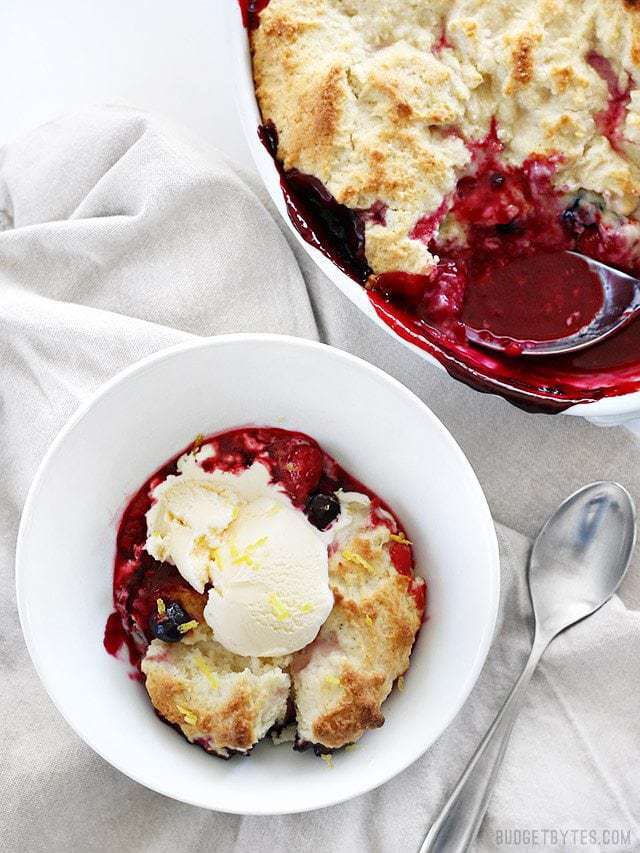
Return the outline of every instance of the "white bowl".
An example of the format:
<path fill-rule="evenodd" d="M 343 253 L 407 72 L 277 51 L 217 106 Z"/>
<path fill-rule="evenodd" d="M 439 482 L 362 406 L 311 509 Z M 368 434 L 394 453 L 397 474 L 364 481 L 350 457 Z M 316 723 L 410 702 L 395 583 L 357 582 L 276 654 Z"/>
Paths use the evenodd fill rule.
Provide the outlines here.
<path fill-rule="evenodd" d="M 360 310 L 395 339 L 431 364 L 443 370 L 442 364 L 425 351 L 396 334 L 377 314 L 363 288 L 343 272 L 317 249 L 302 239 L 290 221 L 280 184 L 280 178 L 271 156 L 259 139 L 257 131 L 262 122 L 255 96 L 247 31 L 242 22 L 239 3 L 227 2 L 224 7 L 230 48 L 237 106 L 244 133 L 257 169 L 267 190 L 290 230 L 303 248 L 325 274 Z M 583 417 L 598 425 L 607 426 L 631 422 L 640 418 L 640 391 L 604 398 L 591 403 L 575 405 L 565 410 L 563 414 Z"/>
<path fill-rule="evenodd" d="M 253 814 L 289 813 L 327 806 L 368 791 L 403 770 L 431 745 L 461 708 L 480 671 L 490 645 L 498 606 L 499 566 L 495 532 L 483 492 L 466 458 L 445 428 L 419 399 L 387 374 L 342 351 L 300 339 L 267 335 L 230 335 L 182 345 L 149 357 L 116 376 L 81 408 L 54 441 L 38 470 L 24 509 L 18 539 L 16 563 L 18 605 L 23 630 L 33 662 L 49 694 L 70 725 L 99 754 L 124 773 L 152 789 L 182 801 L 220 811 Z M 260 745 L 250 757 L 222 761 L 189 744 L 155 716 L 142 685 L 128 678 L 128 665 L 108 655 L 102 645 L 105 622 L 112 609 L 112 574 L 117 524 L 130 495 L 155 470 L 200 433 L 207 434 L 246 424 L 276 425 L 310 433 L 351 472 L 388 500 L 398 513 L 415 543 L 417 563 L 429 581 L 428 619 L 419 636 L 404 692 L 392 695 L 385 706 L 386 724 L 364 737 L 358 750 L 336 756 L 337 771 L 328 778 L 325 763 L 285 746 Z"/>

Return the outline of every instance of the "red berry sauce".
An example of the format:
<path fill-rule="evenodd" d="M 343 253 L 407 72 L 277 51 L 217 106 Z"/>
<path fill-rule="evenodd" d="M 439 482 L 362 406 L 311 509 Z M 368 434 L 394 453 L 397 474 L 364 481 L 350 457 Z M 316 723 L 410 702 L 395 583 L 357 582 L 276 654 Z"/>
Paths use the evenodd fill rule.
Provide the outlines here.
<path fill-rule="evenodd" d="M 259 25 L 259 17 L 261 12 L 268 4 L 270 0 L 238 0 L 242 16 L 244 26 L 248 29 L 256 29 Z"/>
<path fill-rule="evenodd" d="M 280 175 L 280 183 L 291 222 L 303 239 L 319 250 L 346 274 L 364 286 L 372 272 L 365 258 L 365 217 L 383 221 L 387 213 L 384 204 L 374 205 L 363 217 L 362 212 L 338 203 L 318 179 L 294 169 L 286 171 L 277 157 L 278 135 L 274 123 L 268 120 L 258 131 L 260 139 L 273 158 Z"/>
<path fill-rule="evenodd" d="M 439 36 L 433 48 L 433 52 L 437 57 L 445 49 L 449 49 L 453 48 L 453 44 L 449 41 L 446 30 L 446 23 L 444 18 L 441 23 Z"/>
<path fill-rule="evenodd" d="M 591 51 L 587 56 L 587 61 L 596 72 L 606 82 L 609 92 L 609 98 L 607 108 L 595 116 L 596 125 L 600 133 L 607 138 L 614 150 L 620 151 L 622 140 L 622 128 L 625 118 L 627 106 L 631 99 L 631 91 L 633 83 L 631 75 L 627 74 L 627 83 L 624 89 L 620 87 L 619 81 L 610 61 L 595 51 Z"/>
<path fill-rule="evenodd" d="M 152 503 L 151 491 L 169 475 L 177 473 L 177 459 L 199 446 L 211 445 L 215 454 L 201 463 L 205 471 L 218 470 L 240 473 L 258 460 L 268 468 L 273 482 L 281 485 L 295 506 L 303 509 L 313 493 L 332 493 L 339 489 L 364 493 L 372 499 L 372 524 L 386 524 L 395 533 L 404 533 L 388 506 L 370 490 L 350 475 L 311 438 L 301 433 L 275 428 L 250 427 L 213 435 L 184 449 L 148 479 L 128 503 L 119 525 L 114 570 L 113 595 L 115 610 L 107 619 L 103 646 L 114 656 L 126 645 L 131 663 L 138 668 L 152 638 L 149 626 L 151 616 L 156 613 L 157 599 L 176 601 L 190 617 L 201 617 L 207 597 L 196 592 L 181 576 L 174 566 L 157 561 L 144 550 L 147 532 L 145 515 Z M 426 593 L 422 579 L 413 577 L 414 564 L 410 545 L 394 543 L 389 554 L 398 572 L 411 578 L 409 589 L 423 618 Z"/>
<path fill-rule="evenodd" d="M 559 266 L 557 253 L 536 255 L 535 266 L 527 256 L 518 258 L 503 266 L 481 270 L 474 278 L 473 286 L 466 289 L 461 318 L 464 326 L 476 330 L 487 330 L 490 336 L 518 341 L 534 340 L 539 341 L 551 340 L 576 332 L 587 324 L 602 308 L 603 299 L 602 290 L 598 277 L 582 258 L 568 255 Z M 505 306 L 504 293 L 510 293 L 509 305 Z"/>
<path fill-rule="evenodd" d="M 573 405 L 640 389 L 640 322 L 633 323 L 604 342 L 572 355 L 514 359 L 522 351 L 517 342 L 502 353 L 490 352 L 466 340 L 465 327 L 480 328 L 498 337 L 544 340 L 566 335 L 591 321 L 602 303 L 598 282 L 586 263 L 564 253 L 572 249 L 636 275 L 640 275 L 640 262 L 621 232 L 605 221 L 598 206 L 575 193 L 570 196 L 555 187 L 552 180 L 562 155 L 533 156 L 518 167 L 505 164 L 495 120 L 485 140 L 467 143 L 472 155 L 471 173 L 461 178 L 451 196 L 435 211 L 418 220 L 410 237 L 423 241 L 440 260 L 429 276 L 395 272 L 373 275 L 365 256 L 364 222 L 384 208 L 379 201 L 366 213 L 339 204 L 316 178 L 284 169 L 277 157 L 278 133 L 270 121 L 259 129 L 260 137 L 275 160 L 291 221 L 303 238 L 364 287 L 379 317 L 405 339 L 433 355 L 452 376 L 481 391 L 500 394 L 527 411 L 557 413 Z M 628 96 L 610 83 L 611 98 L 605 123 L 612 146 L 617 138 Z M 440 240 L 438 230 L 449 211 L 466 230 L 464 244 Z M 604 65 L 590 54 L 590 61 L 605 75 Z"/>

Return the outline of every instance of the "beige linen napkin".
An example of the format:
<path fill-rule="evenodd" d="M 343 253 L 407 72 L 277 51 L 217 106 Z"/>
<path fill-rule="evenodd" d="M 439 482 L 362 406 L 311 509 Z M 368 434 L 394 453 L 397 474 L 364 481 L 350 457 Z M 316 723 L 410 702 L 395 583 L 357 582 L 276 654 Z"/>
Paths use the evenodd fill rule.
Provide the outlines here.
<path fill-rule="evenodd" d="M 0 565 L 4 593 L 0 598 L 3 772 L 0 781 L 3 816 L 0 849 L 32 851 L 406 851 L 414 851 L 520 671 L 528 649 L 530 621 L 524 571 L 530 538 L 556 504 L 576 487 L 596 478 L 618 478 L 640 500 L 637 440 L 623 429 L 600 430 L 574 418 L 527 416 L 503 402 L 454 384 L 361 317 L 296 247 L 303 274 L 255 178 L 242 173 L 226 159 L 149 116 L 122 106 L 105 106 L 54 121 L 0 152 L 0 379 Z M 392 782 L 349 803 L 305 815 L 265 818 L 228 816 L 180 804 L 142 788 L 109 766 L 71 732 L 48 699 L 30 663 L 18 625 L 13 588 L 13 556 L 19 516 L 31 478 L 49 442 L 81 400 L 115 372 L 145 354 L 192 336 L 233 331 L 272 331 L 321 338 L 377 363 L 417 392 L 452 431 L 472 462 L 490 501 L 502 548 L 502 603 L 496 637 L 480 680 L 457 719 L 428 753 Z M 640 849 L 640 579 L 636 561 L 621 596 L 555 642 L 533 680 L 477 844 L 477 850 L 523 849 L 619 850 Z"/>

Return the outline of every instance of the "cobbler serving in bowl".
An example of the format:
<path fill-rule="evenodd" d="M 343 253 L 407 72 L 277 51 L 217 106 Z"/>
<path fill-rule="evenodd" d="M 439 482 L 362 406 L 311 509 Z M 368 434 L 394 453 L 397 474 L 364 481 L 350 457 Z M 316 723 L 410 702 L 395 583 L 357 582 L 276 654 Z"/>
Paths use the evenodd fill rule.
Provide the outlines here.
<path fill-rule="evenodd" d="M 377 315 L 401 336 L 435 356 L 452 375 L 483 391 L 498 392 L 522 406 L 547 412 L 640 389 L 640 324 L 636 322 L 601 344 L 574 354 L 530 360 L 488 353 L 468 340 L 466 328 L 542 339 L 572 332 L 590 320 L 600 304 L 586 262 L 566 254 L 567 249 L 604 261 L 634 275 L 640 275 L 640 97 L 640 10 L 632 0 L 527 0 L 518 4 L 456 0 L 423 3 L 412 0 L 265 0 L 241 3 L 250 38 L 256 96 L 262 116 L 261 137 L 276 162 L 292 223 L 301 235 L 365 288 Z"/>
<path fill-rule="evenodd" d="M 408 667 L 412 647 L 424 617 L 426 588 L 423 578 L 415 577 L 411 545 L 394 513 L 376 495 L 352 477 L 309 436 L 277 428 L 243 428 L 199 439 L 148 479 L 127 505 L 118 530 L 114 580 L 114 611 L 107 623 L 104 646 L 113 654 L 126 647 L 157 713 L 193 743 L 222 758 L 248 753 L 268 733 L 277 741 L 290 740 L 299 751 L 311 746 L 319 756 L 355 742 L 368 730 L 383 725 L 382 704 Z"/>
<path fill-rule="evenodd" d="M 282 336 L 244 334 L 193 339 L 145 358 L 100 388 L 62 430 L 44 459 L 25 503 L 16 550 L 17 600 L 26 643 L 43 684 L 72 729 L 112 766 L 154 791 L 203 808 L 243 814 L 291 813 L 326 807 L 373 789 L 402 771 L 440 737 L 470 694 L 490 649 L 499 603 L 499 549 L 486 498 L 464 454 L 426 405 L 386 373 L 347 353 L 312 341 Z M 302 756 L 289 745 L 274 747 L 270 736 L 254 747 L 250 760 L 218 761 L 211 754 L 247 753 L 258 736 L 270 730 L 276 740 L 297 737 L 298 745 L 317 744 L 321 753 L 366 733 L 354 748 L 333 756 L 333 772 L 309 750 Z M 413 643 L 422 616 L 422 573 L 428 580 L 428 616 Z M 145 677 L 163 718 L 172 725 L 161 723 L 142 681 Z M 407 666 L 406 689 L 388 689 Z M 276 426 L 233 430 L 229 427 L 251 423 Z M 342 464 L 367 486 L 345 474 Z"/>

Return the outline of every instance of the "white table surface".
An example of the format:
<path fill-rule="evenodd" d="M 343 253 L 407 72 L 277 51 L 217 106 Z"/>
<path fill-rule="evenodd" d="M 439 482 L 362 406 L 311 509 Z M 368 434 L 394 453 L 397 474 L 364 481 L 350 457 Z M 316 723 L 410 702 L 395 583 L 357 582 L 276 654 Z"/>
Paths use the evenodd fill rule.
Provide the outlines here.
<path fill-rule="evenodd" d="M 91 103 L 120 98 L 138 107 L 161 113 L 190 128 L 243 164 L 250 165 L 250 156 L 237 118 L 230 81 L 222 13 L 223 6 L 237 0 L 45 0 L 0 0 L 0 52 L 3 67 L 0 101 L 0 143 L 11 140 L 33 126 L 56 114 Z"/>
<path fill-rule="evenodd" d="M 3 72 L 0 99 L 0 144 L 14 139 L 29 128 L 57 114 L 92 103 L 121 98 L 135 106 L 163 114 L 194 131 L 244 165 L 254 168 L 237 116 L 229 73 L 228 50 L 222 15 L 223 6 L 238 0 L 31 0 L 0 0 L 0 50 Z M 628 426 L 640 437 L 640 419 Z"/>

